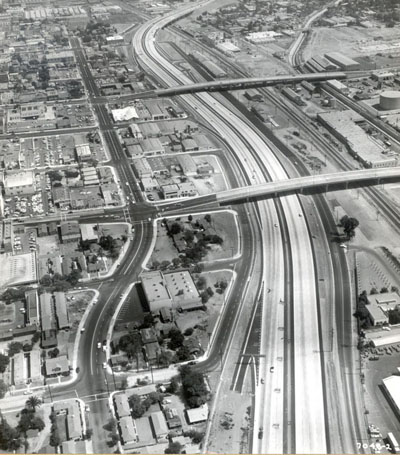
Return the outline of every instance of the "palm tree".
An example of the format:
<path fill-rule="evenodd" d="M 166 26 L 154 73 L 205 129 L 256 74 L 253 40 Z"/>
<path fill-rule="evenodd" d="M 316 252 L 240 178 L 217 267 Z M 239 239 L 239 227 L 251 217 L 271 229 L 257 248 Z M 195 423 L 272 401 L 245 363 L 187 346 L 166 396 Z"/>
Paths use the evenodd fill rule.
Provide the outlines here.
<path fill-rule="evenodd" d="M 35 411 L 37 410 L 35 409 L 40 407 L 42 403 L 41 399 L 36 396 L 30 396 L 26 402 L 26 407 L 32 409 L 34 413 Z"/>

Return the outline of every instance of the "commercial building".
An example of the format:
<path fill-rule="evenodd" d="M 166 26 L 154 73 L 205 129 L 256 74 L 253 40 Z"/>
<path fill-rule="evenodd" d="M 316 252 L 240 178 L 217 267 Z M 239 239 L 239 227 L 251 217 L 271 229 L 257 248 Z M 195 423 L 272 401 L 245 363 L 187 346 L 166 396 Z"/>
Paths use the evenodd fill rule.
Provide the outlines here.
<path fill-rule="evenodd" d="M 121 419 L 121 418 L 131 416 L 131 412 L 127 395 L 124 393 L 120 393 L 122 394 L 118 394 L 114 395 L 114 400 L 115 408 L 118 418 Z"/>
<path fill-rule="evenodd" d="M 335 79 L 333 79 L 327 81 L 327 85 L 328 85 L 333 88 L 344 94 L 348 94 L 349 93 L 349 89 L 346 85 L 339 81 Z"/>
<path fill-rule="evenodd" d="M 77 242 L 81 239 L 81 235 L 78 221 L 66 221 L 60 223 L 61 233 L 61 238 L 63 243 L 72 243 Z"/>
<path fill-rule="evenodd" d="M 74 53 L 73 51 L 69 50 L 63 50 L 61 51 L 57 51 L 46 54 L 46 59 L 48 63 L 56 63 L 73 64 L 75 60 Z"/>
<path fill-rule="evenodd" d="M 391 405 L 395 412 L 398 419 L 400 419 L 400 376 L 393 376 L 395 375 L 382 379 L 385 392 Z"/>
<path fill-rule="evenodd" d="M 138 114 L 134 106 L 128 106 L 128 107 L 117 109 L 112 110 L 112 115 L 115 122 L 129 121 L 130 120 L 139 118 Z"/>
<path fill-rule="evenodd" d="M 6 196 L 21 195 L 27 195 L 34 194 L 36 191 L 35 177 L 33 171 L 22 171 L 14 173 L 8 172 L 7 173 L 4 180 L 4 188 Z"/>
<path fill-rule="evenodd" d="M 178 272 L 168 273 L 164 274 L 165 283 L 173 302 L 173 306 L 184 311 L 192 310 L 202 308 L 202 301 L 192 277 L 189 271 L 180 271 Z"/>
<path fill-rule="evenodd" d="M 393 157 L 387 155 L 382 152 L 386 151 L 374 140 L 357 124 L 364 121 L 363 117 L 351 110 L 345 110 L 338 112 L 335 111 L 317 114 L 318 120 L 336 137 L 346 145 L 349 152 L 367 168 L 374 168 L 391 167 L 397 165 L 397 160 Z"/>
<path fill-rule="evenodd" d="M 331 52 L 326 54 L 325 53 L 325 57 L 337 65 L 343 70 L 347 71 L 351 71 L 358 70 L 360 67 L 360 63 L 338 52 Z"/>
<path fill-rule="evenodd" d="M 81 144 L 75 146 L 78 161 L 86 161 L 91 159 L 92 153 L 91 155 L 91 150 L 89 144 Z"/>
<path fill-rule="evenodd" d="M 216 45 L 216 48 L 223 52 L 225 55 L 232 56 L 240 52 L 240 48 L 231 42 L 229 41 L 223 41 L 225 42 L 221 42 Z"/>
<path fill-rule="evenodd" d="M 192 156 L 186 154 L 184 155 L 178 155 L 177 158 L 178 163 L 181 168 L 184 175 L 188 176 L 192 176 L 197 175 L 197 166 Z"/>
<path fill-rule="evenodd" d="M 274 40 L 278 37 L 282 37 L 282 33 L 277 32 L 273 31 L 264 31 L 260 32 L 253 32 L 246 35 L 245 39 L 250 42 L 254 44 L 264 43 L 269 42 L 276 41 Z"/>
<path fill-rule="evenodd" d="M 158 138 L 147 138 L 149 139 L 144 139 L 140 144 L 141 147 L 145 156 L 148 155 L 159 155 L 165 153 L 165 152 L 164 148 L 161 142 Z"/>
<path fill-rule="evenodd" d="M 395 77 L 393 73 L 391 72 L 384 71 L 384 72 L 373 73 L 371 76 L 371 79 L 379 82 L 388 81 L 392 81 L 394 78 Z"/>
<path fill-rule="evenodd" d="M 187 409 L 186 412 L 189 424 L 194 424 L 206 421 L 208 417 L 208 413 L 209 411 L 207 403 L 206 403 L 201 406 L 197 408 Z"/>
<path fill-rule="evenodd" d="M 165 286 L 163 277 L 161 272 L 157 271 L 152 271 L 150 272 L 146 272 L 141 275 L 141 279 L 142 287 L 151 311 L 156 311 L 163 307 L 172 307 L 172 300 Z"/>
<path fill-rule="evenodd" d="M 377 328 L 374 327 L 373 329 L 365 331 L 366 339 L 370 341 L 374 347 L 378 347 L 377 348 L 400 343 L 400 327 L 396 326 L 392 326 L 391 330 L 387 330 L 387 327 L 382 327 L 378 326 Z"/>

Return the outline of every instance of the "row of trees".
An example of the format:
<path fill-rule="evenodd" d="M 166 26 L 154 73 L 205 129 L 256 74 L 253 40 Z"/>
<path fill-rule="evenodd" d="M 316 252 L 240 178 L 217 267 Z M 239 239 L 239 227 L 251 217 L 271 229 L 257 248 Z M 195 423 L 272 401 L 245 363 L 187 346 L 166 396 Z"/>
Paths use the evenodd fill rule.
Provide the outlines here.
<path fill-rule="evenodd" d="M 182 393 L 187 405 L 191 408 L 198 407 L 207 402 L 210 398 L 210 393 L 203 374 L 193 370 L 191 366 L 187 365 L 183 365 L 180 369 L 180 374 L 182 385 Z"/>

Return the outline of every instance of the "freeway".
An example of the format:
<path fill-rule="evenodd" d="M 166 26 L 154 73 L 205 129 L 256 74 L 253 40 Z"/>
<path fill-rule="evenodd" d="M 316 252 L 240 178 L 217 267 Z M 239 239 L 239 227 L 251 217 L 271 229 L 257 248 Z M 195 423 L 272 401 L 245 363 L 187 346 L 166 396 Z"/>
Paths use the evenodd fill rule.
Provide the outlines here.
<path fill-rule="evenodd" d="M 296 449 L 301 452 L 326 452 L 324 404 L 322 389 L 321 368 L 319 352 L 319 333 L 316 305 L 314 266 L 311 247 L 306 225 L 302 217 L 297 217 L 302 211 L 297 197 L 289 196 L 281 199 L 291 236 L 291 253 L 294 258 L 294 275 L 298 292 L 294 293 L 294 318 L 298 317 L 305 325 L 295 330 L 294 343 L 295 358 L 297 359 L 295 381 L 295 389 L 304 391 L 295 395 L 296 429 Z M 234 150 L 248 165 L 249 176 L 255 174 L 256 180 L 267 176 L 254 170 L 259 168 L 252 153 L 256 154 L 264 160 L 273 180 L 287 178 L 286 174 L 259 133 L 255 132 L 234 113 L 205 93 L 197 95 L 186 95 L 181 97 L 182 101 L 190 106 L 231 143 Z M 177 18 L 180 12 L 165 19 L 155 20 L 139 30 L 134 39 L 134 44 L 137 56 L 143 66 L 168 84 L 189 83 L 188 79 L 160 55 L 155 48 L 155 36 L 158 30 Z M 274 433 L 282 435 L 280 428 L 272 425 L 271 417 L 276 414 L 261 408 L 255 413 L 256 423 L 260 422 L 270 433 L 263 438 L 260 446 L 252 451 L 281 451 L 278 444 L 283 445 L 279 437 L 274 437 L 272 428 L 279 430 Z M 271 232 L 271 226 L 268 218 L 262 217 L 263 242 Z M 274 303 L 264 294 L 264 308 L 268 308 Z M 272 300 L 279 301 L 279 294 L 284 293 L 281 284 Z M 245 132 L 247 147 L 238 147 L 244 141 L 239 132 Z M 268 352 L 269 363 L 277 352 Z M 264 400 L 256 396 L 255 403 L 259 406 Z M 259 204 L 259 209 L 265 211 L 269 205 Z M 275 401 L 275 410 L 282 401 L 281 397 Z M 283 416 L 278 410 L 279 420 Z M 270 392 L 271 383 L 267 386 Z M 263 386 L 261 393 L 266 391 Z M 277 242 L 273 247 L 279 247 Z M 308 316 L 305 321 L 304 314 Z M 274 396 L 269 394 L 263 396 Z"/>

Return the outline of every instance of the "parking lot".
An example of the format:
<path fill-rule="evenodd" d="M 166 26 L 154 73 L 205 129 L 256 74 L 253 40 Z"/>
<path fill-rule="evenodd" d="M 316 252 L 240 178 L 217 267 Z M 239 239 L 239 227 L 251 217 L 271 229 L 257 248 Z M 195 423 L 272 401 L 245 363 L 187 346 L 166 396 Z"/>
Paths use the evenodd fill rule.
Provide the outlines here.
<path fill-rule="evenodd" d="M 364 359 L 364 372 L 365 378 L 364 391 L 365 403 L 368 414 L 366 416 L 368 423 L 377 426 L 382 437 L 381 442 L 383 446 L 388 432 L 392 432 L 397 440 L 400 440 L 400 422 L 398 417 L 390 405 L 383 388 L 381 380 L 394 374 L 399 374 L 398 367 L 400 367 L 400 343 L 393 346 L 378 348 L 374 348 L 369 351 L 368 360 Z M 381 449 L 381 453 L 388 453 L 387 449 Z"/>

